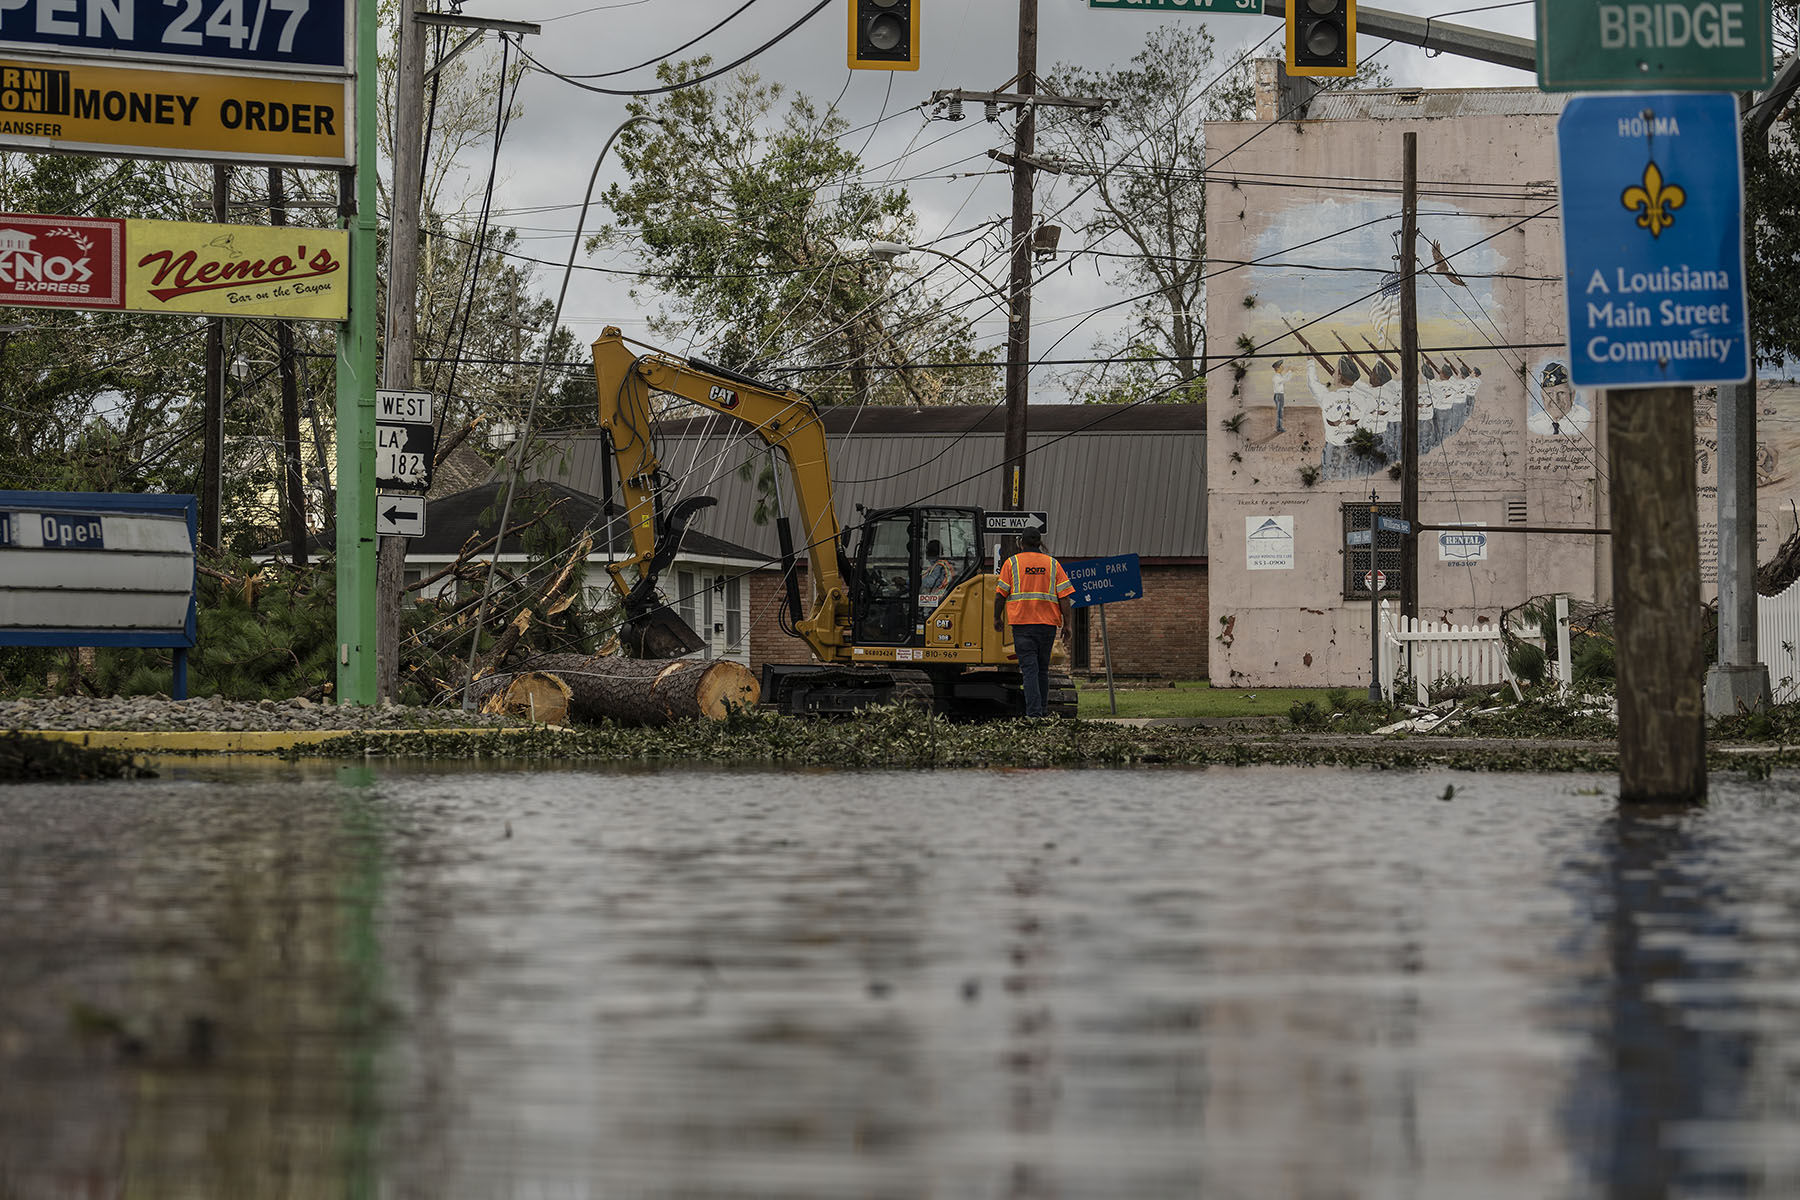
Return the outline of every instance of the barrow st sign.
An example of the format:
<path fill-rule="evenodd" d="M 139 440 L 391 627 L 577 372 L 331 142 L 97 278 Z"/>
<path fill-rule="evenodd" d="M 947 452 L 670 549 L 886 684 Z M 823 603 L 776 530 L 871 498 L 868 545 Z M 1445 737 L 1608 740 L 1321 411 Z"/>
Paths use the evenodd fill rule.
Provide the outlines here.
<path fill-rule="evenodd" d="M 1540 89 L 1547 91 L 1606 90 L 1645 91 L 1672 88 L 1707 90 L 1740 90 L 1767 87 L 1771 78 L 1770 5 L 1767 0 L 1537 0 L 1537 63 Z"/>
<path fill-rule="evenodd" d="M 353 62 L 347 0 L 0 0 L 0 45 L 16 52 L 67 55 L 93 59 L 114 58 L 136 62 L 155 60 L 193 64 L 212 63 L 238 70 L 265 70 L 288 74 L 347 74 Z"/>
<path fill-rule="evenodd" d="M 301 80 L 77 63 L 46 64 L 0 59 L 0 150 L 74 151 L 173 158 L 225 159 L 318 166 L 351 165 L 351 83 L 344 79 Z"/>

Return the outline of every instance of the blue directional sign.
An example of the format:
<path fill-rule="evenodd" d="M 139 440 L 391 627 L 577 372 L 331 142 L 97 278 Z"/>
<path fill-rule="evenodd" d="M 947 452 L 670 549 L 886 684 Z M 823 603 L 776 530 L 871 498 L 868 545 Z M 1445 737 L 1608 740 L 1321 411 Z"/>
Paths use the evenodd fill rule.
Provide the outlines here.
<path fill-rule="evenodd" d="M 1083 607 L 1132 600 L 1143 597 L 1143 589 L 1139 558 L 1135 553 L 1117 556 L 1084 560 L 1064 565 L 1065 569 L 1076 590 L 1071 599 L 1071 607 Z"/>
<path fill-rule="evenodd" d="M 0 46 L 15 53 L 38 51 L 104 59 L 209 61 L 241 69 L 296 73 L 346 73 L 353 63 L 348 56 L 349 5 L 343 0 L 5 0 L 0 3 Z"/>
<path fill-rule="evenodd" d="M 1743 188 L 1737 101 L 1727 93 L 1623 93 L 1570 99 L 1557 125 L 1571 383 L 1579 387 L 1629 387 L 1738 382 L 1749 377 L 1750 361 L 1744 278 Z"/>
<path fill-rule="evenodd" d="M 1407 519 L 1389 516 L 1384 514 L 1376 514 L 1376 530 L 1384 532 L 1393 532 L 1403 534 L 1408 534 L 1412 532 L 1411 522 Z"/>

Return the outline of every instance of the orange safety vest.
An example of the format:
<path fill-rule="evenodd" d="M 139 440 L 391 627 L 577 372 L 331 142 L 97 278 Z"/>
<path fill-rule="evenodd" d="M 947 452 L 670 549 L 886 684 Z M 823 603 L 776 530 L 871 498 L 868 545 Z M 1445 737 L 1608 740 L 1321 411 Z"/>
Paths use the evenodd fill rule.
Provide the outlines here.
<path fill-rule="evenodd" d="M 1010 625 L 1043 625 L 1060 626 L 1062 622 L 1058 599 L 1072 595 L 1074 589 L 1060 563 L 1048 554 L 1027 550 L 1007 559 L 1002 567 L 996 587 L 996 594 L 1006 599 L 1005 620 Z"/>

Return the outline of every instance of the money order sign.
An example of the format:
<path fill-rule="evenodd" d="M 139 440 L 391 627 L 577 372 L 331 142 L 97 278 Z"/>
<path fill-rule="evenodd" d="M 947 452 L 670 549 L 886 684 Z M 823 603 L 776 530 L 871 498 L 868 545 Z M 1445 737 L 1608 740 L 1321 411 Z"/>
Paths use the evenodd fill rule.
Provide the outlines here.
<path fill-rule="evenodd" d="M 1589 94 L 1571 99 L 1557 123 L 1571 381 L 1578 387 L 1632 387 L 1741 382 L 1751 372 L 1744 281 L 1743 189 L 1736 99 L 1728 93 Z"/>

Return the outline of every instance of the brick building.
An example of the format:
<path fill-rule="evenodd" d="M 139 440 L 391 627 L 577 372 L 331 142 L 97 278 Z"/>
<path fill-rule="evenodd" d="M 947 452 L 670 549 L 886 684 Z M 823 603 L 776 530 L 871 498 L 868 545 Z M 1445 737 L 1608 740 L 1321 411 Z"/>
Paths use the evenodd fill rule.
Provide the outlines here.
<path fill-rule="evenodd" d="M 1027 508 L 1048 511 L 1048 547 L 1062 560 L 1138 553 L 1145 584 L 1144 599 L 1109 606 L 1105 616 L 1115 675 L 1157 678 L 1202 678 L 1208 673 L 1205 407 L 1187 405 L 1032 405 L 1029 412 Z M 840 522 L 853 527 L 860 511 L 929 502 L 994 509 L 1001 492 L 1004 416 L 1000 408 L 841 407 L 823 411 Z M 808 661 L 809 649 L 776 627 L 781 588 L 773 513 L 776 499 L 758 480 L 769 460 L 766 449 L 738 423 L 704 416 L 660 422 L 657 431 L 659 458 L 684 495 L 713 495 L 720 503 L 698 515 L 689 529 L 751 551 L 765 566 L 747 573 L 749 664 Z M 607 485 L 598 430 L 561 434 L 530 471 L 582 492 L 598 493 Z M 1073 633 L 1076 670 L 1104 670 L 1097 609 L 1080 609 Z"/>

